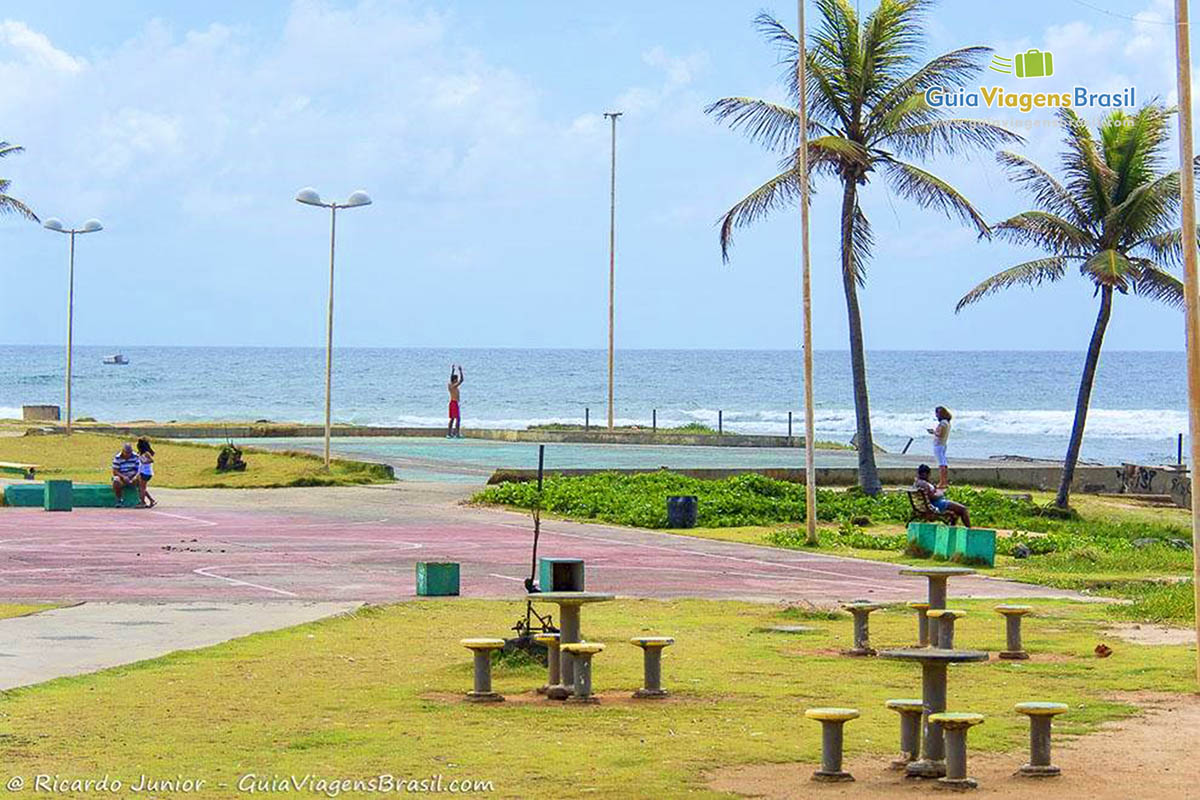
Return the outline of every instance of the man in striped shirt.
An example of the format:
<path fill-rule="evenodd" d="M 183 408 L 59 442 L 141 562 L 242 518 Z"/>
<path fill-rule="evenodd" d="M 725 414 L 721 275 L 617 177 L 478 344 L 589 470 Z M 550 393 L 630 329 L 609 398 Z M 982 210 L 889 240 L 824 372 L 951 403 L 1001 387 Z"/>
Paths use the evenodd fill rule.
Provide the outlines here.
<path fill-rule="evenodd" d="M 117 507 L 121 507 L 124 489 L 129 486 L 137 490 L 139 470 L 139 458 L 134 452 L 131 444 L 125 443 L 121 451 L 115 455 L 112 461 L 112 484 Z"/>

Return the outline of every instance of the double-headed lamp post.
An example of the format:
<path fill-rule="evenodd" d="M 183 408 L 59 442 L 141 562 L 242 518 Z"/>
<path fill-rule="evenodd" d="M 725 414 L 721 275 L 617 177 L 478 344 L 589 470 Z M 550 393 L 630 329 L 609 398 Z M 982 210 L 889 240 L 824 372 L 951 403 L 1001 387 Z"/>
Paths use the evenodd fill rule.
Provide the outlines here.
<path fill-rule="evenodd" d="M 343 203 L 324 202 L 316 190 L 310 187 L 300 190 L 295 197 L 296 201 L 308 205 L 329 208 L 331 213 L 328 310 L 327 327 L 324 460 L 327 471 L 331 465 L 331 406 L 334 282 L 335 243 L 336 239 L 336 213 L 340 209 L 370 205 L 372 201 L 368 194 L 361 190 L 353 192 Z"/>
<path fill-rule="evenodd" d="M 56 218 L 50 218 L 43 223 L 44 227 L 49 230 L 69 235 L 69 277 L 68 300 L 68 317 L 65 388 L 65 430 L 68 435 L 72 433 L 72 393 L 71 382 L 72 374 L 74 269 L 75 235 L 101 231 L 103 227 L 99 220 L 93 218 L 86 221 L 80 229 L 67 228 L 62 221 Z"/>

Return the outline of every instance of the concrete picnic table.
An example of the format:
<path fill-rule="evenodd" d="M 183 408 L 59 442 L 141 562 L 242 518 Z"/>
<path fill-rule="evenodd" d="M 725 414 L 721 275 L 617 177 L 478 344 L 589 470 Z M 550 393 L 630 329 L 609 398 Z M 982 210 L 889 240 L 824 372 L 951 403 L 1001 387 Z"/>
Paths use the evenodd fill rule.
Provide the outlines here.
<path fill-rule="evenodd" d="M 899 570 L 901 575 L 926 577 L 928 581 L 928 596 L 929 610 L 946 609 L 947 589 L 947 582 L 950 577 L 976 574 L 976 570 L 964 567 L 947 567 L 943 566 L 919 567 L 904 567 Z M 937 619 L 928 619 L 929 640 L 935 648 L 939 640 Z"/>
<path fill-rule="evenodd" d="M 933 778 L 943 776 L 946 770 L 944 737 L 940 725 L 928 722 L 929 715 L 946 711 L 947 693 L 947 668 L 950 663 L 986 662 L 990 656 L 987 652 L 972 650 L 950 650 L 934 648 L 904 648 L 880 651 L 878 655 L 882 658 L 919 662 L 922 668 L 922 679 L 923 725 L 920 757 L 907 765 L 906 774 L 911 777 Z"/>
<path fill-rule="evenodd" d="M 616 599 L 614 594 L 584 591 L 556 591 L 553 592 L 529 593 L 528 600 L 535 602 L 548 602 L 557 604 L 560 609 L 560 687 L 548 687 L 547 696 L 553 699 L 564 699 L 570 692 L 574 684 L 574 657 L 568 652 L 561 649 L 563 645 L 580 641 L 580 612 L 582 604 L 610 601 Z"/>

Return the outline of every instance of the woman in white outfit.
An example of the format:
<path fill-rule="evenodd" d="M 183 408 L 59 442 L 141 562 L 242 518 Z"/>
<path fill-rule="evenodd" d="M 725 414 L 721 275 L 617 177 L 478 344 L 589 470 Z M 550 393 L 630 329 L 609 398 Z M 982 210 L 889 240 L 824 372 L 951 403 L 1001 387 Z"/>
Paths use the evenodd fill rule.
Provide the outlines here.
<path fill-rule="evenodd" d="M 926 429 L 933 437 L 933 453 L 938 465 L 940 478 L 938 488 L 945 489 L 948 485 L 948 477 L 947 444 L 950 433 L 950 423 L 952 416 L 947 408 L 939 406 L 934 409 L 937 422 L 936 428 Z"/>

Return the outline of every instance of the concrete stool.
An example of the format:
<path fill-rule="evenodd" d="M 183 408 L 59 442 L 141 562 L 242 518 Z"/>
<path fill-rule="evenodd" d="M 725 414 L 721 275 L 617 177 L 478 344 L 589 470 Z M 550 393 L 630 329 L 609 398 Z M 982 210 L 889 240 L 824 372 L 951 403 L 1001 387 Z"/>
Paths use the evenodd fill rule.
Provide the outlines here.
<path fill-rule="evenodd" d="M 945 737 L 946 759 L 946 775 L 938 779 L 938 784 L 943 787 L 957 789 L 973 789 L 977 787 L 977 783 L 974 779 L 967 777 L 966 769 L 967 753 L 966 739 L 969 728 L 984 721 L 983 715 L 974 713 L 962 713 L 944 712 L 930 715 L 929 721 L 940 725 Z"/>
<path fill-rule="evenodd" d="M 853 775 L 842 770 L 843 748 L 843 727 L 845 722 L 858 718 L 860 714 L 857 709 L 841 708 L 813 708 L 805 711 L 805 717 L 819 721 L 822 725 L 822 761 L 821 768 L 813 773 L 812 781 L 833 782 L 854 781 Z"/>
<path fill-rule="evenodd" d="M 892 761 L 890 765 L 891 769 L 904 769 L 910 762 L 919 758 L 922 716 L 924 709 L 924 702 L 920 699 L 892 699 L 885 702 L 886 708 L 897 711 L 900 717 L 900 756 Z"/>
<path fill-rule="evenodd" d="M 864 601 L 857 601 L 849 603 L 843 604 L 843 608 L 849 611 L 853 616 L 853 632 L 854 644 L 853 648 L 843 651 L 843 654 L 853 656 L 874 656 L 877 651 L 870 646 L 869 637 L 869 614 L 881 608 L 883 605 Z"/>
<path fill-rule="evenodd" d="M 566 702 L 585 703 L 598 703 L 600 699 L 593 696 L 591 690 L 591 668 L 592 656 L 604 650 L 606 645 L 600 643 L 586 642 L 575 642 L 560 645 L 560 650 L 565 653 L 569 653 L 574 659 L 574 675 L 573 694 L 566 698 Z"/>
<path fill-rule="evenodd" d="M 534 641 L 545 646 L 547 650 L 548 672 L 548 679 L 546 685 L 537 689 L 537 693 L 546 694 L 551 687 L 558 686 L 561 682 L 559 650 L 560 633 L 544 632 L 537 634 L 533 637 Z"/>
<path fill-rule="evenodd" d="M 666 698 L 670 692 L 662 688 L 661 673 L 661 659 L 663 649 L 673 644 L 675 640 L 671 637 L 660 637 L 649 636 L 631 638 L 630 643 L 642 649 L 644 654 L 644 679 L 643 686 L 634 692 L 633 698 L 647 699 Z"/>
<path fill-rule="evenodd" d="M 954 650 L 954 622 L 967 614 L 964 610 L 956 609 L 931 609 L 926 613 L 931 620 L 936 620 L 937 641 L 933 642 L 932 646 L 942 649 Z"/>
<path fill-rule="evenodd" d="M 1048 702 L 1022 702 L 1013 707 L 1016 712 L 1029 716 L 1031 725 L 1030 744 L 1030 762 L 1019 769 L 1017 774 L 1026 777 L 1053 777 L 1060 774 L 1060 768 L 1051 764 L 1051 730 L 1053 717 L 1066 712 L 1068 708 L 1067 704 Z"/>
<path fill-rule="evenodd" d="M 1023 647 L 1021 630 L 1022 616 L 1032 613 L 1032 607 L 1023 605 L 1001 605 L 995 606 L 996 611 L 1005 617 L 1006 625 L 1006 649 L 998 654 L 999 658 L 1013 660 L 1023 660 L 1029 658 L 1029 654 Z"/>
<path fill-rule="evenodd" d="M 503 639 L 493 638 L 470 638 L 461 640 L 462 645 L 473 651 L 474 657 L 474 690 L 466 694 L 466 700 L 473 702 L 499 702 L 504 700 L 503 696 L 493 691 L 491 681 L 491 655 L 493 650 L 497 650 L 503 647 L 505 643 Z"/>
<path fill-rule="evenodd" d="M 907 602 L 907 607 L 918 612 L 918 647 L 926 647 L 930 645 L 929 634 L 929 622 L 927 614 L 930 607 L 928 602 L 915 602 Z"/>

